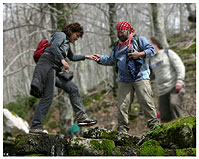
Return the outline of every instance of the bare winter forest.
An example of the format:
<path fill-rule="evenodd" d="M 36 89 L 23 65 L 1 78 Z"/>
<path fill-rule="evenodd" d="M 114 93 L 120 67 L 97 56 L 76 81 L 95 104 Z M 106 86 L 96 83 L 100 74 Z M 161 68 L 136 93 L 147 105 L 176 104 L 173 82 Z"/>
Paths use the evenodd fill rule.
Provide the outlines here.
<path fill-rule="evenodd" d="M 110 46 L 117 40 L 116 27 L 117 22 L 123 20 L 131 22 L 136 34 L 149 38 L 153 36 L 160 38 L 164 47 L 171 47 L 180 46 L 184 49 L 189 48 L 196 41 L 194 16 L 196 9 L 196 4 L 188 3 L 151 3 L 93 3 L 20 3 L 4 3 L 3 6 L 3 101 L 4 107 L 9 103 L 15 101 L 19 98 L 29 97 L 30 85 L 35 65 L 33 58 L 33 54 L 39 41 L 43 39 L 49 40 L 52 33 L 56 31 L 60 31 L 62 25 L 65 23 L 69 24 L 75 22 L 79 22 L 84 28 L 84 37 L 71 45 L 74 53 L 78 54 L 89 55 L 96 53 L 104 55 L 109 55 L 111 51 Z M 106 67 L 98 65 L 93 61 L 88 60 L 81 62 L 69 62 L 70 67 L 75 76 L 73 80 L 79 87 L 81 94 L 85 95 L 103 83 L 103 89 L 108 90 L 114 88 L 117 79 L 112 67 Z M 60 118 L 70 119 L 70 122 L 73 122 L 70 103 L 68 97 L 63 91 L 56 88 L 54 100 L 54 104 L 58 105 L 61 113 Z M 193 104 L 195 104 L 196 85 L 195 84 L 195 73 L 191 83 L 187 82 L 188 86 L 193 89 L 188 91 Z M 193 58 L 195 61 L 196 53 L 193 52 L 189 57 L 187 56 L 184 58 Z M 178 40 L 170 38 L 174 35 L 180 35 Z M 187 31 L 193 36 L 187 38 Z M 192 28 L 194 31 L 189 32 Z M 108 101 L 109 105 L 112 102 Z"/>

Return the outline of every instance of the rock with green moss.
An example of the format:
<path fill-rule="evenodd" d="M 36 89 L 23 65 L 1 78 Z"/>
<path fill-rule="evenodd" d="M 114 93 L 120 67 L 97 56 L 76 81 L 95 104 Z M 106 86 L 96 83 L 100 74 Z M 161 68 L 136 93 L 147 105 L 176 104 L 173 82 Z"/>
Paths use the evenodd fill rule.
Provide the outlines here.
<path fill-rule="evenodd" d="M 79 137 L 81 138 L 75 138 L 70 140 L 67 148 L 69 157 L 70 156 L 109 156 L 111 155 L 113 150 L 115 147 L 115 145 L 113 141 L 112 140 L 102 139 L 87 139 L 83 138 Z"/>
<path fill-rule="evenodd" d="M 15 147 L 17 151 L 16 153 L 18 157 L 19 156 L 21 155 L 24 156 L 34 154 L 41 154 L 45 156 L 61 156 L 66 155 L 66 149 L 67 141 L 64 139 L 58 138 L 60 137 L 55 135 L 41 134 L 34 134 L 36 135 L 30 134 L 26 134 L 28 135 L 18 135 L 15 140 Z"/>
<path fill-rule="evenodd" d="M 176 156 L 196 156 L 196 148 L 186 148 L 184 149 L 176 149 Z"/>
<path fill-rule="evenodd" d="M 128 145 L 136 146 L 138 142 L 139 142 L 141 138 L 138 136 L 133 136 L 129 134 L 120 132 L 119 131 L 115 131 L 107 130 L 103 128 L 102 128 L 94 127 L 96 128 L 91 128 L 86 130 L 83 135 L 85 138 L 100 139 L 106 139 L 113 140 L 116 146 L 130 146 Z"/>
<path fill-rule="evenodd" d="M 158 141 L 163 148 L 178 149 L 187 148 L 192 147 L 193 149 L 196 145 L 196 119 L 197 118 L 189 116 L 191 117 L 182 117 L 178 118 L 175 120 L 168 123 L 162 124 L 156 129 L 152 131 L 147 132 L 145 137 L 143 141 L 146 141 L 152 139 Z"/>
<path fill-rule="evenodd" d="M 165 149 L 166 155 L 167 156 L 196 156 L 196 148 L 186 148 L 182 149 Z"/>
<path fill-rule="evenodd" d="M 113 156 L 138 156 L 139 149 L 134 147 L 131 147 L 131 145 L 127 146 L 119 146 L 115 147 L 115 148 L 112 153 Z"/>
<path fill-rule="evenodd" d="M 150 140 L 148 141 L 147 141 L 140 146 L 139 156 L 165 156 L 165 152 L 163 148 L 160 146 L 159 142 L 158 142 L 154 140 Z"/>

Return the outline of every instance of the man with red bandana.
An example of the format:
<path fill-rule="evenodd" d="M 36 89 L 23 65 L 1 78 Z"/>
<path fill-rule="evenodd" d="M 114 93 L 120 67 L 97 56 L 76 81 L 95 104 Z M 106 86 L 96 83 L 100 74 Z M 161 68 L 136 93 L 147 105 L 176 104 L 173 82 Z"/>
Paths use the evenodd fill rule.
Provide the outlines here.
<path fill-rule="evenodd" d="M 134 93 L 136 93 L 138 101 L 140 105 L 144 110 L 144 114 L 147 121 L 147 126 L 151 129 L 153 129 L 154 125 L 159 123 L 156 114 L 156 110 L 153 99 L 153 93 L 151 88 L 150 79 L 149 77 L 150 73 L 149 67 L 145 60 L 146 60 L 146 57 L 153 56 L 156 54 L 154 47 L 149 43 L 145 37 L 139 36 L 138 43 L 136 40 L 134 34 L 134 30 L 130 23 L 126 21 L 121 21 L 116 25 L 117 30 L 118 42 L 117 46 L 113 46 L 110 56 L 103 56 L 98 54 L 94 54 L 90 57 L 94 60 L 99 64 L 103 65 L 110 66 L 116 65 L 118 69 L 119 80 L 118 89 L 118 131 L 125 132 L 127 133 L 129 129 L 129 125 L 128 114 L 132 103 L 134 98 Z"/>

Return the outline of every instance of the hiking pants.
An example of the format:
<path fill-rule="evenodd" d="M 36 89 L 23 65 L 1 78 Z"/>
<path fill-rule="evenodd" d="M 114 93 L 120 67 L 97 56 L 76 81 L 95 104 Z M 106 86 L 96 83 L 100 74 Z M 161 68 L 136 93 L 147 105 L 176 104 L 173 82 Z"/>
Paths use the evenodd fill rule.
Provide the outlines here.
<path fill-rule="evenodd" d="M 80 97 L 78 89 L 76 85 L 72 82 L 71 81 L 67 82 L 64 81 L 55 76 L 56 71 L 52 68 L 48 73 L 47 78 L 46 85 L 45 83 L 44 93 L 40 100 L 40 101 L 36 109 L 32 120 L 32 124 L 31 128 L 38 129 L 42 129 L 42 123 L 46 116 L 51 105 L 53 100 L 54 90 L 55 82 L 57 87 L 62 88 L 65 92 L 69 93 L 70 101 L 71 103 L 78 120 L 82 120 L 88 117 L 85 111 L 81 97 Z"/>
<path fill-rule="evenodd" d="M 185 89 L 183 87 L 178 93 L 174 90 L 176 89 L 174 88 L 169 92 L 164 95 L 160 96 L 159 97 L 159 106 L 160 116 L 161 122 L 168 122 L 178 117 L 184 116 L 183 115 L 183 110 L 184 112 L 183 103 L 183 98 L 185 93 Z"/>
<path fill-rule="evenodd" d="M 144 114 L 147 121 L 147 125 L 149 128 L 153 128 L 153 126 L 159 122 L 157 118 L 156 110 L 153 99 L 153 93 L 151 87 L 150 80 L 139 80 L 141 81 L 133 82 L 127 82 L 129 83 L 123 82 L 119 82 L 118 97 L 118 130 L 124 132 L 128 132 L 129 128 L 129 121 L 128 119 L 129 111 L 133 102 L 134 97 L 134 93 L 136 92 L 137 98 L 140 105 L 144 110 Z"/>

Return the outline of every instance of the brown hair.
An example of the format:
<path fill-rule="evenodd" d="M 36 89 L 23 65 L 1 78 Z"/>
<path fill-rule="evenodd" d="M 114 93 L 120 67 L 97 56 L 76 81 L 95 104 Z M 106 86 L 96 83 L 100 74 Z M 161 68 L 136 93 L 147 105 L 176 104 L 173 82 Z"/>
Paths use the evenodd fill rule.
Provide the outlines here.
<path fill-rule="evenodd" d="M 154 45 L 155 43 L 159 49 L 163 49 L 162 45 L 158 39 L 154 37 L 151 37 L 150 39 Z"/>
<path fill-rule="evenodd" d="M 65 25 L 62 27 L 62 32 L 64 32 L 69 38 L 71 34 L 75 32 L 77 32 L 81 33 L 80 36 L 81 37 L 82 37 L 84 33 L 83 28 L 79 23 L 71 23 L 73 24 Z"/>

